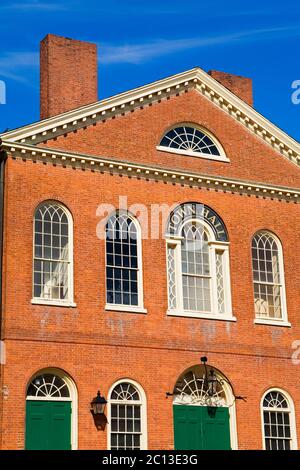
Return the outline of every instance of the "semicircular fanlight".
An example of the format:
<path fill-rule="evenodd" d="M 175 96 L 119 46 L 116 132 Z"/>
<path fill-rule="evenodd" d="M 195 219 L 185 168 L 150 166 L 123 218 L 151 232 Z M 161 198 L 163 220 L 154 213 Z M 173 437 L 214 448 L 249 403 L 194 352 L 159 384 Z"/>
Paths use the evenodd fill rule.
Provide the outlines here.
<path fill-rule="evenodd" d="M 160 146 L 184 151 L 210 155 L 216 156 L 220 156 L 220 152 L 214 141 L 206 134 L 202 131 L 195 127 L 189 126 L 181 126 L 172 129 L 165 134 L 160 143 Z"/>

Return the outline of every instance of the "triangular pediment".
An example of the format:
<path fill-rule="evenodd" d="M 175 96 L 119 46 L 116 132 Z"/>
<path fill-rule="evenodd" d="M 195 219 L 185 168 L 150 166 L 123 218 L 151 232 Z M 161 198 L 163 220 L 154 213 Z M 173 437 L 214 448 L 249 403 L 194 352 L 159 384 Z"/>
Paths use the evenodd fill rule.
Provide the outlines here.
<path fill-rule="evenodd" d="M 183 93 L 188 90 L 194 89 L 208 100 L 246 128 L 250 133 L 255 135 L 265 142 L 284 157 L 296 165 L 300 166 L 300 144 L 264 117 L 253 108 L 205 72 L 200 67 L 190 70 L 129 91 L 59 115 L 5 133 L 0 136 L 3 141 L 35 145 L 92 125 L 99 121 L 103 121 L 117 116 L 121 116 L 133 111 L 137 108 L 145 107 L 156 102 L 160 102 L 172 96 Z"/>

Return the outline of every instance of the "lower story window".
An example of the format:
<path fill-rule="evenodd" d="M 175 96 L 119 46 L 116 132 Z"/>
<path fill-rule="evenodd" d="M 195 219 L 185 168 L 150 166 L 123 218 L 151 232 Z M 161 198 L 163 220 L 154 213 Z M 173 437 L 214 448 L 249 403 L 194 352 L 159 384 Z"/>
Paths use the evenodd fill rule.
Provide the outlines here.
<path fill-rule="evenodd" d="M 265 450 L 290 450 L 296 448 L 293 438 L 294 417 L 292 413 L 291 405 L 288 399 L 280 392 L 276 390 L 272 390 L 265 395 L 263 402 L 263 418 Z"/>
<path fill-rule="evenodd" d="M 110 450 L 136 450 L 145 448 L 145 424 L 142 417 L 143 413 L 142 407 L 144 406 L 141 393 L 134 384 L 127 382 L 121 382 L 115 386 L 110 395 Z"/>
<path fill-rule="evenodd" d="M 140 449 L 141 426 L 140 405 L 125 405 L 121 404 L 119 405 L 115 404 L 111 406 L 111 450 L 120 449 Z"/>

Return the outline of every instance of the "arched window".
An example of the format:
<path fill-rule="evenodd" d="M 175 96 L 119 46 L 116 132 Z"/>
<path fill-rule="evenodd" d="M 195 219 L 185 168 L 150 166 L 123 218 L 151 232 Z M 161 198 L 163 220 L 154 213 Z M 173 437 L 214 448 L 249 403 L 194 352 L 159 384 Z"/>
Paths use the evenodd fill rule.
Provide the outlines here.
<path fill-rule="evenodd" d="M 232 319 L 229 268 L 229 249 L 226 228 L 217 214 L 206 206 L 196 203 L 185 203 L 174 210 L 169 219 L 167 239 L 168 283 L 169 303 L 168 314 L 201 317 L 211 317 L 225 319 Z"/>
<path fill-rule="evenodd" d="M 285 299 L 284 276 L 282 253 L 281 245 L 278 239 L 272 233 L 265 231 L 261 231 L 254 236 L 252 240 L 252 263 L 253 271 L 254 293 L 255 313 L 257 319 L 278 321 L 287 320 Z"/>
<path fill-rule="evenodd" d="M 262 402 L 262 415 L 263 425 L 264 447 L 267 450 L 291 450 L 297 448 L 294 411 L 292 402 L 290 398 L 288 398 L 287 394 L 277 390 L 269 390 L 264 396 Z"/>
<path fill-rule="evenodd" d="M 34 239 L 33 302 L 40 303 L 50 303 L 71 304 L 73 300 L 72 261 L 73 254 L 72 241 L 72 219 L 70 214 L 65 207 L 56 202 L 47 201 L 39 205 L 35 212 L 34 219 Z"/>
<path fill-rule="evenodd" d="M 146 426 L 146 404 L 145 395 L 142 389 L 135 383 L 131 381 L 123 380 L 114 385 L 109 395 L 109 417 L 108 421 L 109 425 L 109 437 L 108 448 L 112 450 L 125 450 L 146 449 L 147 445 Z"/>
<path fill-rule="evenodd" d="M 69 398 L 70 394 L 68 386 L 64 378 L 60 376 L 50 373 L 44 373 L 37 376 L 30 382 L 27 392 L 27 398 L 33 398 L 40 397 L 44 399 Z"/>
<path fill-rule="evenodd" d="M 229 161 L 224 152 L 223 148 L 210 132 L 199 127 L 189 124 L 182 124 L 174 127 L 167 132 L 165 134 L 161 140 L 157 150 L 167 151 L 184 155 L 206 158 L 222 161 Z"/>
<path fill-rule="evenodd" d="M 142 310 L 143 306 L 142 274 L 141 265 L 141 243 L 140 228 L 136 220 L 126 213 L 116 213 L 110 217 L 106 225 L 106 289 L 107 307 L 111 306 L 115 309 L 119 307 L 122 309 Z"/>

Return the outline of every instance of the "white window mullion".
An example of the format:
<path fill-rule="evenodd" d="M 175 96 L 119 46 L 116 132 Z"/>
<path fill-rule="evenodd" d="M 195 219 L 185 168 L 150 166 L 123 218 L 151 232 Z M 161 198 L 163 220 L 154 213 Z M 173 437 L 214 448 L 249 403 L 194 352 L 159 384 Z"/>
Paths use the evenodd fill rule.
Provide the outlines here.
<path fill-rule="evenodd" d="M 177 308 L 180 312 L 184 312 L 183 299 L 183 295 L 182 274 L 182 268 L 181 247 L 181 241 L 180 239 L 177 243 L 175 251 L 175 255 L 176 275 L 176 286 L 177 304 Z"/>
<path fill-rule="evenodd" d="M 167 264 L 168 296 L 168 310 L 182 312 L 183 308 L 182 278 L 181 259 L 181 240 L 171 239 L 167 241 L 167 254 L 166 252 L 167 259 Z"/>
<path fill-rule="evenodd" d="M 217 291 L 216 270 L 216 255 L 215 248 L 213 244 L 210 244 L 209 248 L 210 254 L 210 259 L 211 287 L 211 310 L 213 314 L 218 314 L 218 306 Z"/>
<path fill-rule="evenodd" d="M 232 315 L 232 303 L 231 292 L 230 271 L 230 270 L 229 247 L 227 246 L 226 246 L 222 248 L 223 252 L 223 281 L 224 285 L 225 307 L 225 314 L 230 315 Z"/>

